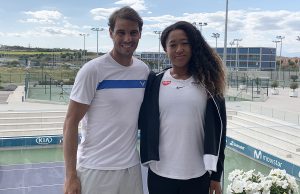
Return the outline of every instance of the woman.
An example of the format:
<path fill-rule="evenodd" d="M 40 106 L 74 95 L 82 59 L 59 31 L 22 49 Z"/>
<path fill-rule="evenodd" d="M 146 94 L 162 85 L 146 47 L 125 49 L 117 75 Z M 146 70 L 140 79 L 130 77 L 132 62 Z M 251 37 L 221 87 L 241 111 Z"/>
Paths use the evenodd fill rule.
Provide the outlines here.
<path fill-rule="evenodd" d="M 141 130 L 141 157 L 142 163 L 149 165 L 148 176 L 148 188 L 150 194 L 190 194 L 221 193 L 220 179 L 223 171 L 224 153 L 226 137 L 226 115 L 224 95 L 225 87 L 225 73 L 223 67 L 222 62 L 215 52 L 207 43 L 196 28 L 190 23 L 184 21 L 180 21 L 168 27 L 162 32 L 161 39 L 161 43 L 171 62 L 172 67 L 157 74 L 152 72 L 149 76 L 146 87 L 144 100 L 140 111 L 139 126 Z"/>

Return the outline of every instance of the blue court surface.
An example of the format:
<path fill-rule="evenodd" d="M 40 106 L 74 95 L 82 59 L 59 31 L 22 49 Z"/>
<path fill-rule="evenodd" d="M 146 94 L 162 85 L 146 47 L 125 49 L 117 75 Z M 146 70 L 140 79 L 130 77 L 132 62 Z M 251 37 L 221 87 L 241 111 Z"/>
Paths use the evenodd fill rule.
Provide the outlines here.
<path fill-rule="evenodd" d="M 58 194 L 63 193 L 64 171 L 64 166 L 63 162 L 53 162 L 49 163 L 26 164 L 14 165 L 8 165 L 0 166 L 0 193 L 3 194 Z M 147 190 L 145 187 L 146 183 L 146 179 L 147 169 L 142 167 L 143 180 L 144 186 L 144 194 L 148 194 Z"/>
<path fill-rule="evenodd" d="M 28 164 L 14 165 L 0 166 L 0 193 L 3 194 L 55 194 L 63 193 L 64 169 L 63 162 L 55 162 L 51 163 Z"/>

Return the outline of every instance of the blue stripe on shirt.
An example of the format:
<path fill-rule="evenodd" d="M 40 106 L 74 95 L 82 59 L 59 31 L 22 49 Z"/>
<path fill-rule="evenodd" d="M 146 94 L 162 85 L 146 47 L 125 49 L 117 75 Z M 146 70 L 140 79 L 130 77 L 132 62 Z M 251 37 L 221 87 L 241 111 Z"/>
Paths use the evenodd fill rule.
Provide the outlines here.
<path fill-rule="evenodd" d="M 103 81 L 98 83 L 97 88 L 97 90 L 106 89 L 112 89 L 129 88 L 145 88 L 146 84 L 146 80 L 103 80 Z"/>

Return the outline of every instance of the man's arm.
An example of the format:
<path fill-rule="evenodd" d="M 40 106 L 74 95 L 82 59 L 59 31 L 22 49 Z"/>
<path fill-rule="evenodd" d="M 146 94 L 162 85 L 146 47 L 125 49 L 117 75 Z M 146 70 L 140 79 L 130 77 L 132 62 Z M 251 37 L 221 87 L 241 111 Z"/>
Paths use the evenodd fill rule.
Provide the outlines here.
<path fill-rule="evenodd" d="M 67 113 L 64 124 L 63 133 L 63 145 L 65 165 L 66 172 L 65 179 L 64 193 L 67 194 L 79 194 L 81 193 L 81 189 L 80 182 L 77 176 L 76 167 L 77 152 L 78 144 L 78 126 L 81 120 L 86 113 L 89 107 L 89 105 L 82 104 L 71 100 L 70 101 Z"/>

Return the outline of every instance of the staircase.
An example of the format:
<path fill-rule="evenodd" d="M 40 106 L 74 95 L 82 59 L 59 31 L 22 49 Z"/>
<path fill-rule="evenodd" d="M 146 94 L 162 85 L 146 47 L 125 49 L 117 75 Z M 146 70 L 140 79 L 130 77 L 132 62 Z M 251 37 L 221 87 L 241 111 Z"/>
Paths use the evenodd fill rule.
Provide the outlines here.
<path fill-rule="evenodd" d="M 248 145 L 261 150 L 274 156 L 297 165 L 300 165 L 300 126 L 260 115 L 257 115 L 252 113 L 236 111 L 228 110 L 227 112 L 228 116 L 227 135 L 229 137 L 244 143 Z"/>
<path fill-rule="evenodd" d="M 23 136 L 31 136 L 52 135 L 60 135 L 62 134 L 64 119 L 66 112 L 64 111 L 32 111 L 30 112 L 0 112 L 0 137 Z"/>

